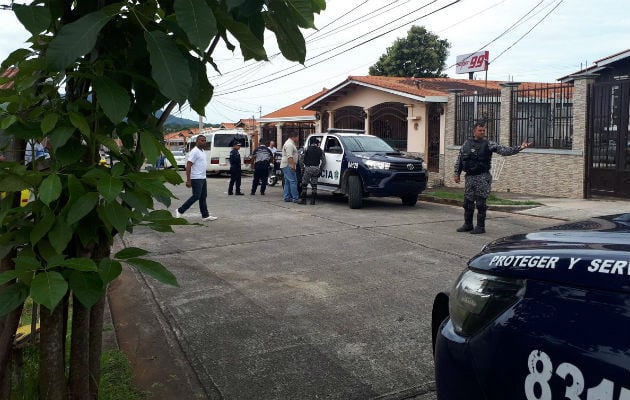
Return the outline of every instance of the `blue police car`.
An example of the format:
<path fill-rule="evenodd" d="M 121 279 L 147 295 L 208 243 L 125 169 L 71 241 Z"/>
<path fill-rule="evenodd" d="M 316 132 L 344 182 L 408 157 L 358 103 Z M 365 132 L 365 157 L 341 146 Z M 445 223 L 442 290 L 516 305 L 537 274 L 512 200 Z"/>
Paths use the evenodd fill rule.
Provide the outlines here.
<path fill-rule="evenodd" d="M 437 395 L 439 399 L 450 400 L 464 399 L 589 400 L 630 400 L 630 214 L 620 214 L 567 224 L 530 233 L 495 240 L 469 261 L 468 267 L 460 276 L 450 293 L 440 293 L 435 297 L 432 320 Z"/>
<path fill-rule="evenodd" d="M 348 196 L 349 207 L 354 209 L 362 207 L 362 199 L 369 196 L 378 197 L 399 197 L 404 205 L 413 206 L 417 203 L 419 194 L 426 188 L 427 174 L 424 168 L 422 158 L 405 155 L 394 149 L 382 139 L 373 135 L 365 134 L 362 130 L 330 128 L 326 133 L 312 134 L 305 142 L 310 143 L 311 138 L 318 138 L 326 158 L 326 162 L 318 182 L 318 190 L 328 191 L 336 194 Z"/>

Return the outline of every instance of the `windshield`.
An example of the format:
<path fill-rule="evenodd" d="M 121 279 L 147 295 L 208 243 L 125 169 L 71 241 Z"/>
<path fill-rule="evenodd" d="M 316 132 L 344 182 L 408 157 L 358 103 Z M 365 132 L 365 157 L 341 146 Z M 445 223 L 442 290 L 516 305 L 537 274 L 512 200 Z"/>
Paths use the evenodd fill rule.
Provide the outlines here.
<path fill-rule="evenodd" d="M 174 155 L 172 156 L 183 156 L 184 154 L 184 152 L 180 150 L 174 150 L 170 152 Z"/>
<path fill-rule="evenodd" d="M 396 152 L 391 146 L 381 139 L 377 137 L 373 136 L 341 136 L 340 138 L 344 146 L 347 151 L 358 152 Z"/>

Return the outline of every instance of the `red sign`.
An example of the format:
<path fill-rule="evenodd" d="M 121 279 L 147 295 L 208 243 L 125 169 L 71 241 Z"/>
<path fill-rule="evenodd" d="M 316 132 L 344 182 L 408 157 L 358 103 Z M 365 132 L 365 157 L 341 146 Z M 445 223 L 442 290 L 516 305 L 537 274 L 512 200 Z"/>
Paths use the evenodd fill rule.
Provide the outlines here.
<path fill-rule="evenodd" d="M 487 70 L 489 55 L 489 51 L 480 51 L 480 52 L 461 55 L 456 57 L 456 73 L 465 73 L 479 71 L 483 71 Z"/>

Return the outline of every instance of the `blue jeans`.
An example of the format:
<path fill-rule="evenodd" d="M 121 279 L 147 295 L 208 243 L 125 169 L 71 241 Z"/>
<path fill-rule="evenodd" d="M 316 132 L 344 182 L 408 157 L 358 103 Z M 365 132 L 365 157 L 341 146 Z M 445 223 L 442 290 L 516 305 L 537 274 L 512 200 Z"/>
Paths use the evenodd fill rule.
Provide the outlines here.
<path fill-rule="evenodd" d="M 292 201 L 297 202 L 299 199 L 299 195 L 297 187 L 297 179 L 296 172 L 289 166 L 287 166 L 282 169 L 283 173 L 284 184 L 284 192 L 283 196 L 285 201 Z"/>
<path fill-rule="evenodd" d="M 206 179 L 191 179 L 191 183 L 192 195 L 178 210 L 181 214 L 185 213 L 196 201 L 199 201 L 199 206 L 202 218 L 208 217 L 209 213 L 207 208 L 207 204 L 206 200 L 207 196 L 207 184 Z"/>

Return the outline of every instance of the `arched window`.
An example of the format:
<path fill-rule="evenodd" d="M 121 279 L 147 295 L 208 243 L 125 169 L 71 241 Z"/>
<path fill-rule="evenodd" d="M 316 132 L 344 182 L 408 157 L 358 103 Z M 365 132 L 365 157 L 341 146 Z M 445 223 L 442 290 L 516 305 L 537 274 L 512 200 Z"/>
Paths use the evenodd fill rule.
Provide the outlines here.
<path fill-rule="evenodd" d="M 381 138 L 393 147 L 400 150 L 406 151 L 407 147 L 408 132 L 407 125 L 407 110 L 404 104 L 396 102 L 387 102 L 376 105 L 370 109 L 370 133 Z"/>
<path fill-rule="evenodd" d="M 334 128 L 349 129 L 365 129 L 365 123 L 364 112 L 362 107 L 354 106 L 347 106 L 335 110 L 334 119 Z"/>

